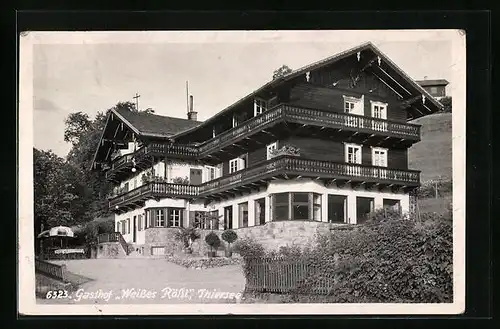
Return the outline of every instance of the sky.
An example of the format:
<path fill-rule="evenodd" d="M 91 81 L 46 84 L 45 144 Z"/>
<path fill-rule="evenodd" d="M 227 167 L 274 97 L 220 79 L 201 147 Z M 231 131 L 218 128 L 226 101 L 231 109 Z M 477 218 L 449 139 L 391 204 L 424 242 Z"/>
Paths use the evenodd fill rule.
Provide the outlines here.
<path fill-rule="evenodd" d="M 302 33 L 272 31 L 255 33 L 242 31 L 225 34 L 213 32 L 190 34 L 186 32 L 172 36 L 168 33 L 145 34 L 130 32 L 114 33 L 67 33 L 54 36 L 49 33 L 37 35 L 33 47 L 33 119 L 34 147 L 45 150 L 51 150 L 64 158 L 71 146 L 63 140 L 65 118 L 72 112 L 82 111 L 94 119 L 97 112 L 106 110 L 121 101 L 132 101 L 135 94 L 140 93 L 139 104 L 140 109 L 153 108 L 158 115 L 186 118 L 186 81 L 189 81 L 189 92 L 194 96 L 194 107 L 198 114 L 198 120 L 205 120 L 271 80 L 273 71 L 284 64 L 296 69 L 367 41 L 371 41 L 409 75 L 416 80 L 426 79 L 447 79 L 453 85 L 451 53 L 453 45 L 445 33 L 433 31 L 390 33 L 386 31 L 306 31 Z"/>

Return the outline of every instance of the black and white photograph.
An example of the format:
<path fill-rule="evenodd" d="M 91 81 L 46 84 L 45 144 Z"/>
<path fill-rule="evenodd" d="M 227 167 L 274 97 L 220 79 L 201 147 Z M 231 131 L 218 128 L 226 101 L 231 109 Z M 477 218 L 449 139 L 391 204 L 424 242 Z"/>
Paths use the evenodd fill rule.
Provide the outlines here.
<path fill-rule="evenodd" d="M 19 274 L 20 309 L 26 314 L 151 315 L 168 314 L 457 314 L 465 311 L 465 34 L 457 30 L 286 30 L 280 31 L 202 31 L 30 32 L 20 36 L 20 102 L 19 143 L 20 175 Z"/>

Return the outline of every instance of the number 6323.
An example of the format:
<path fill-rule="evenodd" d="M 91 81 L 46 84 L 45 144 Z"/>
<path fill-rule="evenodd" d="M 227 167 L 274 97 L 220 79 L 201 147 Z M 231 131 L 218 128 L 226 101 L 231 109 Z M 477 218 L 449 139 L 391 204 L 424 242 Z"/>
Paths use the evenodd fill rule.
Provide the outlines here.
<path fill-rule="evenodd" d="M 68 292 L 67 290 L 49 290 L 46 295 L 46 299 L 58 299 L 67 298 L 69 297 Z"/>

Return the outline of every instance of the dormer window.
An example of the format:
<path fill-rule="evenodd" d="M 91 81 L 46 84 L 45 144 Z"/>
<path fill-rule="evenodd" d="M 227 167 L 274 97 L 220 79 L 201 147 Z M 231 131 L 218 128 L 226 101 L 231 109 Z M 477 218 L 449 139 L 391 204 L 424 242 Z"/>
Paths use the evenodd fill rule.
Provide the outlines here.
<path fill-rule="evenodd" d="M 257 116 L 261 114 L 267 110 L 268 108 L 268 106 L 267 101 L 257 98 L 254 101 L 254 116 Z"/>

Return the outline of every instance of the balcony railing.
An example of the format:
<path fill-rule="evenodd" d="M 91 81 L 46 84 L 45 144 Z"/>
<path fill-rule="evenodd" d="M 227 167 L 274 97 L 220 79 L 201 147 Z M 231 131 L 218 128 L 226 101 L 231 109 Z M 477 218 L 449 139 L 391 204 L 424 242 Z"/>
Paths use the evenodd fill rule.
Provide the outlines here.
<path fill-rule="evenodd" d="M 159 155 L 168 155 L 176 157 L 196 159 L 202 158 L 242 138 L 258 132 L 281 121 L 354 131 L 414 140 L 418 141 L 420 137 L 420 126 L 412 124 L 350 114 L 311 109 L 284 104 L 281 104 L 265 112 L 244 122 L 238 126 L 228 130 L 198 146 L 193 145 L 171 144 L 154 143 L 143 147 L 131 154 L 125 155 L 114 160 L 110 170 L 116 169 L 127 163 L 131 162 L 133 158 L 137 159 L 144 155 L 154 154 Z"/>
<path fill-rule="evenodd" d="M 122 205 L 132 201 L 133 200 L 138 200 L 157 197 L 192 197 L 198 195 L 199 186 L 178 184 L 161 182 L 151 182 L 142 186 L 124 193 L 109 200 L 109 206 L 110 208 Z"/>
<path fill-rule="evenodd" d="M 244 169 L 226 176 L 210 181 L 198 186 L 157 182 L 152 182 L 123 194 L 110 200 L 109 207 L 121 206 L 133 201 L 157 197 L 205 197 L 211 194 L 228 190 L 235 187 L 267 179 L 279 175 L 299 175 L 305 177 L 317 177 L 325 179 L 334 179 L 370 182 L 384 184 L 394 184 L 406 186 L 417 186 L 419 182 L 419 171 L 370 166 L 350 163 L 339 163 L 316 160 L 311 160 L 290 156 L 279 156 L 251 168 Z"/>
<path fill-rule="evenodd" d="M 302 159 L 296 157 L 282 156 L 267 161 L 257 166 L 239 171 L 227 176 L 214 180 L 208 182 L 200 186 L 199 195 L 203 196 L 220 191 L 229 189 L 235 186 L 251 183 L 255 181 L 281 174 L 291 174 L 300 175 L 306 177 L 335 178 L 339 179 L 365 181 L 380 183 L 408 185 L 419 185 L 419 171 L 397 169 L 371 166 L 349 163 L 338 163 L 326 161 Z"/>

